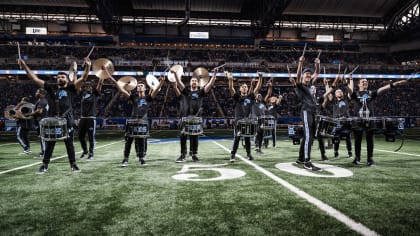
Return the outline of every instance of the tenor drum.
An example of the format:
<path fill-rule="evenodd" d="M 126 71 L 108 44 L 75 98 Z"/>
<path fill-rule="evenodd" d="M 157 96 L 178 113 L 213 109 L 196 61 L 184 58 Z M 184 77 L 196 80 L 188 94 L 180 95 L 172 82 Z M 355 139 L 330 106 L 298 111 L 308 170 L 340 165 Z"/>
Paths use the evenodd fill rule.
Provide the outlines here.
<path fill-rule="evenodd" d="M 127 119 L 126 124 L 126 130 L 127 134 L 129 137 L 138 138 L 144 138 L 149 136 L 149 134 L 148 121 L 144 119 Z"/>
<path fill-rule="evenodd" d="M 182 124 L 183 128 L 182 132 L 185 134 L 190 135 L 201 135 L 203 132 L 202 124 L 203 122 L 201 117 L 189 116 L 187 117 L 183 117 L 182 120 Z"/>
<path fill-rule="evenodd" d="M 236 128 L 239 136 L 246 137 L 250 137 L 255 136 L 257 130 L 258 122 L 256 119 L 246 118 L 244 118 L 237 121 Z"/>
<path fill-rule="evenodd" d="M 343 118 L 340 118 L 336 119 L 337 125 L 337 130 L 350 130 L 352 127 L 353 122 L 353 118 L 341 117 Z"/>
<path fill-rule="evenodd" d="M 297 138 L 295 137 L 299 138 L 303 136 L 303 125 L 288 125 L 288 134 L 289 138 Z"/>
<path fill-rule="evenodd" d="M 274 116 L 268 115 L 266 116 L 262 116 L 258 118 L 258 123 L 260 128 L 264 130 L 273 130 L 275 127 L 275 120 Z"/>
<path fill-rule="evenodd" d="M 44 118 L 39 122 L 40 128 L 40 136 L 43 140 L 47 141 L 51 141 L 62 140 L 67 139 L 69 135 L 67 127 L 67 123 L 66 119 L 62 118 L 54 117 L 46 117 L 48 118 Z"/>
<path fill-rule="evenodd" d="M 324 116 L 320 116 L 319 119 L 317 126 L 317 128 L 315 134 L 316 138 L 319 135 L 323 137 L 334 137 L 336 130 L 337 122 L 333 119 L 329 117 Z"/>

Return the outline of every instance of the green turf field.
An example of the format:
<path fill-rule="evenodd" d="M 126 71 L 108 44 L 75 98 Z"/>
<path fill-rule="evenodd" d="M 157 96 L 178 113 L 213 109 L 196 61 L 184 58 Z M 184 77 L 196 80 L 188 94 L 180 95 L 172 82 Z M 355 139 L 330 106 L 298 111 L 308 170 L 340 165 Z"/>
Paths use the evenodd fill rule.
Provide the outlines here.
<path fill-rule="evenodd" d="M 186 163 L 175 163 L 180 147 L 176 139 L 167 139 L 171 134 L 161 132 L 153 134 L 149 141 L 146 166 L 139 166 L 135 157 L 133 145 L 128 168 L 120 167 L 124 143 L 121 134 L 103 133 L 98 137 L 94 161 L 80 159 L 80 144 L 76 141 L 76 155 L 81 172 L 71 173 L 63 142 L 58 142 L 48 172 L 42 175 L 35 174 L 41 161 L 37 155 L 39 147 L 34 136 L 32 144 L 33 155 L 19 154 L 22 150 L 9 134 L 2 134 L 0 145 L 0 235 L 362 235 L 420 235 L 420 141 L 413 138 L 407 139 L 399 152 L 394 152 L 400 145 L 401 141 L 390 143 L 380 136 L 375 140 L 375 166 L 367 168 L 365 152 L 363 148 L 362 166 L 352 166 L 351 159 L 343 157 L 334 160 L 332 149 L 327 150 L 330 161 L 321 163 L 316 141 L 312 153 L 313 163 L 323 165 L 323 171 L 315 173 L 303 169 L 298 165 L 291 163 L 296 160 L 299 147 L 294 145 L 284 135 L 280 135 L 276 148 L 268 147 L 260 154 L 253 153 L 255 161 L 251 162 L 241 157 L 246 155 L 244 148 L 240 147 L 238 151 L 238 161 L 232 164 L 228 162 L 232 139 L 201 139 L 199 149 L 200 162 L 192 162 L 190 157 Z M 341 154 L 346 154 L 345 147 L 341 146 Z"/>

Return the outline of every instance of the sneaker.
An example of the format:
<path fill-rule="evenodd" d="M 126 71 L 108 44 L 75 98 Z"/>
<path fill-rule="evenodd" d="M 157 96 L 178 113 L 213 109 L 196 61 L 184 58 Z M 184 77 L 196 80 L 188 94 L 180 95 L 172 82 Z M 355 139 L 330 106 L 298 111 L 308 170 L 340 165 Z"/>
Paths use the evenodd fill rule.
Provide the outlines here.
<path fill-rule="evenodd" d="M 189 151 L 189 156 L 191 157 L 193 155 L 192 151 Z"/>
<path fill-rule="evenodd" d="M 334 158 L 338 158 L 339 156 L 338 152 L 335 152 L 334 154 Z"/>
<path fill-rule="evenodd" d="M 31 154 L 32 153 L 30 149 L 26 149 L 22 152 L 26 154 Z"/>
<path fill-rule="evenodd" d="M 371 160 L 367 162 L 367 166 L 375 166 L 376 165 L 374 161 L 372 160 Z"/>
<path fill-rule="evenodd" d="M 94 158 L 93 159 L 93 154 L 89 154 L 87 158 L 87 160 L 93 160 Z"/>
<path fill-rule="evenodd" d="M 355 165 L 360 165 L 361 163 L 359 160 L 355 159 L 352 163 Z"/>
<path fill-rule="evenodd" d="M 42 165 L 41 166 L 38 171 L 38 172 L 35 173 L 37 174 L 43 174 L 47 172 L 48 170 L 48 166 L 44 164 Z"/>
<path fill-rule="evenodd" d="M 140 165 L 146 165 L 146 163 L 144 159 L 145 158 L 140 158 L 139 161 Z"/>
<path fill-rule="evenodd" d="M 194 162 L 198 162 L 199 160 L 196 154 L 194 154 L 192 155 L 192 159 Z"/>
<path fill-rule="evenodd" d="M 78 166 L 74 163 L 74 164 L 71 165 L 71 170 L 74 172 L 80 172 L 80 170 Z"/>
<path fill-rule="evenodd" d="M 40 158 L 44 158 L 44 153 L 40 152 L 39 155 Z"/>
<path fill-rule="evenodd" d="M 296 161 L 297 164 L 304 164 L 304 160 L 298 159 Z"/>
<path fill-rule="evenodd" d="M 260 154 L 264 154 L 263 153 L 260 148 L 255 150 L 257 151 L 256 152 Z"/>
<path fill-rule="evenodd" d="M 247 155 L 248 159 L 249 160 L 254 160 L 253 156 L 250 154 Z"/>
<path fill-rule="evenodd" d="M 88 152 L 83 152 L 80 157 L 80 158 L 84 158 L 84 156 L 88 154 Z"/>
<path fill-rule="evenodd" d="M 185 162 L 185 155 L 181 155 L 177 160 L 176 158 L 176 161 L 174 162 L 179 163 Z"/>
<path fill-rule="evenodd" d="M 322 155 L 322 157 L 321 161 L 327 161 L 330 160 L 326 157 L 328 156 Z"/>
<path fill-rule="evenodd" d="M 348 158 L 351 158 L 353 156 L 351 151 L 350 153 L 349 151 L 348 156 Z"/>
<path fill-rule="evenodd" d="M 310 161 L 306 161 L 303 166 L 306 170 L 307 169 L 314 171 L 318 171 L 322 169 L 321 168 L 314 166 Z"/>
<path fill-rule="evenodd" d="M 128 159 L 123 159 L 122 164 L 121 162 L 121 167 L 127 167 L 128 165 Z"/>
<path fill-rule="evenodd" d="M 232 163 L 236 161 L 236 159 L 235 154 L 232 154 L 230 158 L 230 162 Z"/>

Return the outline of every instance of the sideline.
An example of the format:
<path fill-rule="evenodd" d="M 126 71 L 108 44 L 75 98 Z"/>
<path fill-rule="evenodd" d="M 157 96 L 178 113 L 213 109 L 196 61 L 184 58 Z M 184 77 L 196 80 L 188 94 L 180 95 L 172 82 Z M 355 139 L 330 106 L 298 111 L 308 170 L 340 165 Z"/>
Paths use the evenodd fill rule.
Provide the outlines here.
<path fill-rule="evenodd" d="M 379 234 L 360 223 L 356 222 L 347 216 L 327 204 L 316 198 L 310 195 L 293 185 L 263 168 L 253 162 L 250 161 L 240 155 L 236 154 L 242 161 L 253 167 L 258 171 L 262 173 L 276 182 L 310 203 L 314 205 L 339 221 L 343 223 L 351 229 L 363 235 L 369 236 L 372 235 L 379 235 Z M 230 153 L 230 149 L 229 149 L 215 141 L 213 143 Z"/>
<path fill-rule="evenodd" d="M 22 166 L 7 170 L 3 171 L 0 172 L 0 175 L 3 174 L 11 172 L 18 170 L 23 169 L 37 165 L 42 164 L 42 161 L 39 161 L 34 163 Z M 95 150 L 98 149 L 102 148 L 122 142 L 123 141 L 117 141 L 119 142 L 115 142 L 111 143 L 96 147 Z M 52 161 L 63 158 L 63 157 L 67 157 L 67 155 L 64 155 L 57 157 L 49 159 Z M 82 153 L 82 151 L 81 151 L 77 152 L 75 153 L 78 154 Z"/>

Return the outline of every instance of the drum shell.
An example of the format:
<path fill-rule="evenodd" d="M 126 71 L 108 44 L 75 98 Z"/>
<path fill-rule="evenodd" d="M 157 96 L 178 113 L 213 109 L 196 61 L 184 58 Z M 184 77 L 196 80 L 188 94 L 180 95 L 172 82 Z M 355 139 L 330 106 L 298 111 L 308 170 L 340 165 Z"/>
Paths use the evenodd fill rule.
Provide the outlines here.
<path fill-rule="evenodd" d="M 288 134 L 289 138 L 298 138 L 303 137 L 303 125 L 288 125 Z"/>
<path fill-rule="evenodd" d="M 236 128 L 237 131 L 239 136 L 246 137 L 251 137 L 255 136 L 257 129 L 258 124 L 258 120 L 256 119 L 249 118 L 245 118 L 237 121 Z"/>
<path fill-rule="evenodd" d="M 51 141 L 62 140 L 67 139 L 69 136 L 69 132 L 67 126 L 67 120 L 63 118 L 53 117 L 48 117 L 40 120 L 39 124 L 40 126 L 40 136 L 43 140 L 47 141 Z"/>
<path fill-rule="evenodd" d="M 337 127 L 337 121 L 329 117 L 324 116 L 320 116 L 319 119 L 316 130 L 315 135 L 316 137 L 320 136 L 325 137 L 334 137 Z"/>
<path fill-rule="evenodd" d="M 126 124 L 126 132 L 129 137 L 138 138 L 144 138 L 149 136 L 149 130 L 148 121 L 143 119 L 127 119 Z"/>
<path fill-rule="evenodd" d="M 187 135 L 201 135 L 203 132 L 202 124 L 203 122 L 201 117 L 191 116 L 187 116 L 189 117 L 183 117 L 182 120 L 182 132 Z"/>
<path fill-rule="evenodd" d="M 272 130 L 274 129 L 276 124 L 275 119 L 275 117 L 270 115 L 266 115 L 268 116 L 260 116 L 258 119 L 258 123 L 260 128 L 264 130 Z"/>
<path fill-rule="evenodd" d="M 388 130 L 386 131 L 391 131 L 402 130 L 404 129 L 405 119 L 403 118 L 397 118 L 389 117 L 385 117 L 384 120 L 384 129 Z"/>

